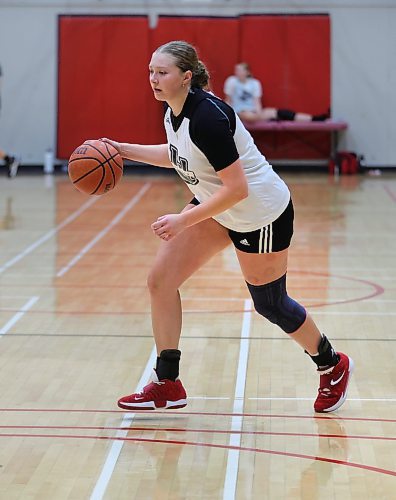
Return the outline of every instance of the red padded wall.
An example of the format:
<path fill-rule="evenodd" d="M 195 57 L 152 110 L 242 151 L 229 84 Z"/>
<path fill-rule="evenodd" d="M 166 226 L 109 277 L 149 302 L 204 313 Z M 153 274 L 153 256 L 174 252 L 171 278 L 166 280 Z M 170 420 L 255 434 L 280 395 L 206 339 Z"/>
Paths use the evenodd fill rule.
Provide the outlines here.
<path fill-rule="evenodd" d="M 236 62 L 244 60 L 250 63 L 255 76 L 261 80 L 264 90 L 263 102 L 266 106 L 287 107 L 300 111 L 319 113 L 326 111 L 330 104 L 330 20 L 328 15 L 249 15 L 238 18 L 160 16 L 157 27 L 150 30 L 146 16 L 59 16 L 59 41 L 57 157 L 67 159 L 73 149 L 85 139 L 106 136 L 121 140 L 145 143 L 159 143 L 165 140 L 162 120 L 163 106 L 153 98 L 148 79 L 148 65 L 152 51 L 165 42 L 182 38 L 197 47 L 199 54 L 211 73 L 213 92 L 222 97 L 224 80 L 232 73 Z M 255 139 L 269 158 L 286 157 L 318 157 L 318 152 L 329 148 L 328 136 L 321 134 L 317 150 L 304 151 L 301 144 L 294 140 L 283 145 L 285 137 L 276 136 L 276 141 L 260 142 L 263 137 L 256 135 Z M 276 143 L 277 148 L 270 147 Z"/>
<path fill-rule="evenodd" d="M 331 77 L 330 42 L 330 19 L 328 15 L 261 15 L 241 17 L 240 59 L 250 63 L 253 75 L 261 81 L 263 88 L 263 105 L 268 107 L 285 108 L 313 114 L 325 113 L 330 106 L 331 99 L 330 90 Z M 262 132 L 253 134 L 255 141 L 264 154 L 270 159 L 287 158 L 325 158 L 329 156 L 330 142 L 329 133 L 267 133 Z"/>
<path fill-rule="evenodd" d="M 326 15 L 267 15 L 263 16 L 245 16 L 241 18 L 240 58 L 251 63 L 253 74 L 262 82 L 264 93 L 263 103 L 267 106 L 286 107 L 315 114 L 325 112 L 330 104 L 330 18 Z"/>
<path fill-rule="evenodd" d="M 76 146 L 88 138 L 111 137 L 115 139 L 143 142 L 147 139 L 147 122 L 145 115 L 149 93 L 147 70 L 148 38 L 148 22 L 146 17 L 100 16 L 60 16 L 59 21 L 58 113 L 57 152 L 58 158 L 67 159 Z"/>
<path fill-rule="evenodd" d="M 210 71 L 212 87 L 215 93 L 221 95 L 224 81 L 229 74 L 238 59 L 239 39 L 239 22 L 238 18 L 228 18 L 170 17 L 160 17 L 156 29 L 152 31 L 151 38 L 151 49 L 153 50 L 162 44 L 172 40 L 184 40 L 194 45 L 197 49 L 199 55 Z"/>
<path fill-rule="evenodd" d="M 157 27 L 151 31 L 150 40 L 151 52 L 163 44 L 172 40 L 184 40 L 194 45 L 197 49 L 199 56 L 203 61 L 211 74 L 211 82 L 212 90 L 221 97 L 224 80 L 229 75 L 238 59 L 239 35 L 239 22 L 237 18 L 228 18 L 172 17 L 164 16 L 159 18 Z M 159 142 L 163 136 L 163 125 L 156 118 L 160 114 L 158 107 L 153 102 L 150 106 L 150 111 L 152 134 L 150 138 L 155 142 Z M 156 123 L 158 128 L 154 130 Z"/>

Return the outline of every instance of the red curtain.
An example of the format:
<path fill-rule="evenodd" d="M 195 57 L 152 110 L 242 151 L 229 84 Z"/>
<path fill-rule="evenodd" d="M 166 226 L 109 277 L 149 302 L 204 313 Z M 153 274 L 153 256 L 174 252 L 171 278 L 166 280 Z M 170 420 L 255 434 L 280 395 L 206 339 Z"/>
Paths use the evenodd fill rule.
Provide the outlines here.
<path fill-rule="evenodd" d="M 164 16 L 159 18 L 156 28 L 150 29 L 147 16 L 59 16 L 59 28 L 57 158 L 67 159 L 75 148 L 86 139 L 106 136 L 123 141 L 143 143 L 160 143 L 165 141 L 162 121 L 163 107 L 153 96 L 148 80 L 148 66 L 152 51 L 169 40 L 182 39 L 194 44 L 210 72 L 213 92 L 222 97 L 224 80 L 233 72 L 235 62 L 249 61 L 255 76 L 263 83 L 265 105 L 269 106 L 290 108 L 311 113 L 322 113 L 330 106 L 330 18 L 326 15 L 248 15 L 237 18 Z M 268 158 L 310 156 L 304 149 L 304 145 L 294 145 L 277 152 L 267 142 L 261 146 Z M 319 149 L 328 148 L 328 137 L 322 135 Z M 317 149 L 312 154 L 318 158 Z"/>

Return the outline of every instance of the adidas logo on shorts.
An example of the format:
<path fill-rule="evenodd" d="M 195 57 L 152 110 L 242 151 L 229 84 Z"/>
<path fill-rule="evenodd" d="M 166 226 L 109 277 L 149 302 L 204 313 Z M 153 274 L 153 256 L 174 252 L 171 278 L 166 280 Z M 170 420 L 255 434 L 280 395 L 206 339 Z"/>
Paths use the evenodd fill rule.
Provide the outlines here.
<path fill-rule="evenodd" d="M 240 240 L 240 243 L 246 246 L 250 246 L 250 243 L 246 240 L 248 239 L 242 239 L 244 240 Z"/>

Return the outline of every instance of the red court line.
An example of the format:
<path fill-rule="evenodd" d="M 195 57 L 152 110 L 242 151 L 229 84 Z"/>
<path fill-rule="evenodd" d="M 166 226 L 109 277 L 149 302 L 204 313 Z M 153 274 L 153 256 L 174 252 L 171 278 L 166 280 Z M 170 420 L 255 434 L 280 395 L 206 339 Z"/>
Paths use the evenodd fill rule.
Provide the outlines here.
<path fill-rule="evenodd" d="M 324 457 L 272 450 L 248 447 L 239 447 L 235 446 L 210 443 L 204 443 L 188 441 L 184 441 L 159 439 L 120 437 L 113 437 L 90 435 L 69 435 L 47 434 L 27 435 L 29 434 L 7 434 L 1 433 L 0 437 L 35 438 L 68 439 L 87 439 L 102 440 L 144 443 L 171 444 L 175 445 L 190 446 L 213 448 L 228 450 L 247 451 L 266 454 L 297 458 L 323 462 L 361 469 L 392 476 L 396 476 L 396 471 L 381 468 L 363 464 Z"/>
<path fill-rule="evenodd" d="M 384 189 L 393 201 L 396 202 L 396 194 L 388 187 L 390 186 L 384 185 L 383 186 Z"/>
<path fill-rule="evenodd" d="M 226 435 L 233 434 L 263 436 L 278 436 L 301 437 L 312 437 L 342 439 L 356 439 L 373 440 L 396 441 L 396 437 L 386 436 L 357 435 L 341 434 L 310 433 L 288 432 L 262 431 L 242 431 L 211 429 L 181 428 L 146 427 L 112 426 L 58 426 L 50 425 L 46 426 L 42 425 L 0 425 L 0 429 L 25 429 L 34 430 L 38 429 L 77 430 L 107 430 L 114 431 L 125 430 L 133 432 L 160 432 L 191 433 L 214 434 L 224 434 Z"/>
<path fill-rule="evenodd" d="M 34 310 L 25 311 L 25 316 L 31 313 L 36 314 L 45 314 L 70 315 L 75 316 L 79 315 L 110 316 L 133 316 L 150 314 L 150 310 L 130 311 L 117 311 L 79 310 L 70 310 L 64 311 L 55 309 L 51 310 L 36 309 Z M 229 314 L 249 312 L 254 312 L 254 309 L 246 309 L 212 310 L 202 309 L 196 310 L 184 309 L 182 313 L 187 314 Z M 14 313 L 21 312 L 21 309 L 0 308 L 0 313 Z"/>
<path fill-rule="evenodd" d="M 366 280 L 355 278 L 332 275 L 326 273 L 312 272 L 307 271 L 301 274 L 311 274 L 328 278 L 330 277 L 349 280 L 373 287 L 373 291 L 364 296 L 347 299 L 343 299 L 335 301 L 310 304 L 305 305 L 309 308 L 314 308 L 358 302 L 370 299 L 380 295 L 385 291 L 383 287 L 375 283 Z M 33 309 L 27 312 L 27 314 L 35 313 L 50 314 L 91 315 L 89 314 L 110 316 L 113 315 L 133 315 L 146 314 L 150 311 L 113 311 L 90 311 L 86 309 L 82 311 L 41 310 Z M 211 310 L 204 309 L 194 310 L 184 309 L 184 314 L 231 314 L 249 312 L 255 312 L 255 309 L 245 310 L 237 309 L 217 310 L 219 309 Z M 20 311 L 16 309 L 0 308 L 0 312 L 9 312 L 14 313 Z M 146 288 L 146 286 L 138 285 L 132 288 Z M 212 288 L 216 288 L 209 286 L 204 286 L 205 289 Z M 197 276 L 196 279 L 206 279 Z M 341 288 L 345 291 L 349 288 Z M 191 287 L 196 289 L 200 287 Z M 334 290 L 335 286 L 330 289 Z M 306 286 L 304 290 L 308 289 Z"/>
<path fill-rule="evenodd" d="M 176 411 L 168 410 L 163 411 L 159 410 L 143 410 L 133 411 L 123 410 L 91 409 L 67 409 L 35 408 L 0 408 L 0 412 L 33 413 L 39 412 L 44 413 L 116 413 L 124 415 L 129 413 L 139 415 L 150 415 L 154 416 L 163 415 L 198 416 L 230 417 L 239 416 L 243 417 L 266 418 L 302 419 L 318 420 L 351 421 L 373 422 L 396 423 L 396 419 L 389 419 L 370 417 L 352 417 L 320 415 L 315 414 L 311 415 L 293 415 L 271 414 L 247 413 L 213 412 Z"/>
<path fill-rule="evenodd" d="M 373 291 L 363 296 L 329 302 L 316 303 L 304 305 L 309 308 L 316 308 L 358 302 L 370 299 L 380 295 L 384 293 L 385 289 L 378 284 L 367 280 L 352 277 L 336 275 L 329 273 L 310 271 L 297 271 L 297 274 L 312 275 L 327 278 L 335 278 L 359 283 L 370 287 Z M 132 315 L 139 314 L 147 314 L 147 311 L 125 312 L 107 312 L 73 311 L 42 311 L 32 310 L 31 313 L 40 312 L 44 314 L 103 314 L 110 315 L 114 314 L 123 315 L 128 314 Z M 242 310 L 185 310 L 184 313 L 216 313 L 220 314 L 241 313 L 246 312 Z M 314 289 L 318 291 L 322 289 L 328 291 L 330 287 L 320 287 L 316 286 L 312 287 L 290 285 L 289 289 L 306 290 Z M 228 290 L 230 288 L 225 286 L 216 287 L 205 284 L 203 287 L 187 285 L 192 289 L 224 289 Z M 344 291 L 356 289 L 361 291 L 361 287 L 354 288 L 348 287 L 333 287 L 332 285 L 331 290 L 335 290 L 340 289 Z M 112 286 L 115 288 L 146 288 L 146 285 L 137 285 L 132 286 Z M 3 312 L 18 312 L 18 310 L 10 309 L 2 309 Z M 72 288 L 82 288 L 81 285 L 68 285 Z M 205 277 L 194 276 L 196 280 L 205 279 Z M 254 312 L 252 308 L 249 312 Z"/>
<path fill-rule="evenodd" d="M 60 288 L 100 288 L 141 289 L 147 289 L 147 286 L 138 283 L 133 285 L 113 284 L 92 283 L 84 284 L 71 282 L 73 283 L 55 283 L 51 284 L 45 283 L 38 283 L 32 284 L 28 283 L 24 284 L 4 283 L 2 285 L 3 287 L 22 288 L 49 288 L 53 289 Z M 226 286 L 200 285 L 195 285 L 190 282 L 183 287 L 186 288 L 192 289 L 219 290 L 225 290 L 229 291 L 230 287 Z M 293 284 L 289 284 L 287 289 L 300 290 L 322 290 L 329 291 L 329 286 L 309 286 Z M 330 290 L 341 290 L 345 291 L 356 290 L 361 290 L 361 287 L 352 287 L 332 286 Z M 240 288 L 246 290 L 246 287 L 243 281 L 241 280 Z M 202 280 L 206 278 L 204 277 L 195 276 L 194 280 Z M 394 290 L 392 288 L 387 287 L 387 290 Z"/>
<path fill-rule="evenodd" d="M 101 257 L 106 256 L 127 258 L 131 258 L 131 252 L 113 252 L 100 251 L 89 253 L 89 256 L 93 257 L 97 256 Z M 293 255 L 294 255 L 298 258 L 308 257 L 307 258 L 327 256 L 328 255 L 325 251 L 321 252 L 309 252 L 309 255 L 304 254 L 304 252 L 299 250 L 295 247 Z M 155 251 L 146 253 L 134 251 L 132 256 L 139 257 L 146 257 L 154 258 L 156 255 Z M 54 253 L 43 251 L 37 251 L 34 256 L 41 257 L 52 257 Z M 75 252 L 69 251 L 56 251 L 56 255 L 59 256 L 75 255 Z M 351 253 L 347 251 L 342 253 L 342 257 L 357 257 L 361 255 L 356 252 Z M 205 264 L 205 269 L 214 269 L 218 270 L 218 266 L 214 264 Z M 3 256 L 14 255 L 14 253 L 9 251 L 5 251 L 1 253 Z M 299 231 L 299 234 L 310 234 L 310 231 Z M 77 232 L 86 232 L 84 229 Z M 376 254 L 368 254 L 368 256 L 373 256 Z M 92 229 L 90 225 L 88 229 Z M 132 237 L 130 241 L 134 241 Z M 63 246 L 69 246 L 68 244 Z"/>

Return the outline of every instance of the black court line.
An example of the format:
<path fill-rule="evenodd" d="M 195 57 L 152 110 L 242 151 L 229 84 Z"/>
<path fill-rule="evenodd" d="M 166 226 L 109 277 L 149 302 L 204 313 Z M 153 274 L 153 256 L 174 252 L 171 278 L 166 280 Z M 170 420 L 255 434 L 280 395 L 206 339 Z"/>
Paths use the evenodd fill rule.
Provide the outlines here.
<path fill-rule="evenodd" d="M 7 335 L 8 340 L 13 337 L 52 337 L 54 338 L 59 337 L 82 338 L 118 338 L 122 339 L 131 338 L 144 338 L 153 339 L 153 334 L 139 334 L 135 335 L 131 334 L 84 334 L 44 333 L 12 333 L 12 332 Z M 239 340 L 243 339 L 271 341 L 275 340 L 284 341 L 290 341 L 289 337 L 285 336 L 273 337 L 256 337 L 252 336 L 246 337 L 242 336 L 220 336 L 204 335 L 196 336 L 182 335 L 183 340 L 211 339 L 222 340 Z M 381 338 L 353 338 L 331 337 L 331 341 L 366 342 L 396 342 L 396 338 L 391 338 L 387 339 Z"/>

